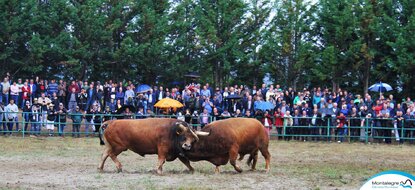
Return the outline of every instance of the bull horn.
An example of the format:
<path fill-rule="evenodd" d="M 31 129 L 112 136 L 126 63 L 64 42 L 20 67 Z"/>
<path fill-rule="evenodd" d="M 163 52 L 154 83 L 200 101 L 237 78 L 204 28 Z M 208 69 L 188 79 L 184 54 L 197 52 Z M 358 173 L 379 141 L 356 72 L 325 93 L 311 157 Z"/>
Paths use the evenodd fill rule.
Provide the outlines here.
<path fill-rule="evenodd" d="M 186 129 L 185 125 L 184 127 L 182 123 L 178 122 L 176 122 L 176 126 L 178 127 L 176 133 L 179 135 L 183 133 Z"/>
<path fill-rule="evenodd" d="M 201 136 L 209 136 L 210 134 L 210 132 L 196 131 L 196 135 Z"/>

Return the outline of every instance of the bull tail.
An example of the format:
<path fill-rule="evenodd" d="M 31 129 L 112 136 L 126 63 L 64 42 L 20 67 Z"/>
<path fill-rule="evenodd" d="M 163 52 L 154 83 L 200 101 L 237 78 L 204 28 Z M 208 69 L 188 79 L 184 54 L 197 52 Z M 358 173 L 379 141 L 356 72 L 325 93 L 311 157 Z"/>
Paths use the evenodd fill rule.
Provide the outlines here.
<path fill-rule="evenodd" d="M 107 121 L 103 123 L 100 128 L 99 133 L 100 145 L 105 145 L 105 141 L 104 143 L 103 138 L 102 136 L 105 131 L 105 130 L 108 126 L 109 125 L 109 121 Z"/>

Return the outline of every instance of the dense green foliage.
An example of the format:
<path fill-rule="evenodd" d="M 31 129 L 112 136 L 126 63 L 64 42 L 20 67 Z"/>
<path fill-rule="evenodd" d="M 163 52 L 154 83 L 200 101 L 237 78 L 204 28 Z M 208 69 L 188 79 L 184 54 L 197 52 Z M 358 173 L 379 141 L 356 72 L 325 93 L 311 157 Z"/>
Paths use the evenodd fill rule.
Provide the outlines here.
<path fill-rule="evenodd" d="M 13 76 L 50 78 L 57 77 L 70 79 L 117 80 L 132 80 L 136 82 L 153 84 L 157 83 L 168 84 L 173 81 L 182 82 L 186 80 L 185 73 L 194 72 L 201 74 L 200 82 L 209 82 L 219 86 L 237 84 L 260 85 L 264 77 L 275 83 L 296 88 L 320 86 L 334 88 L 342 87 L 364 93 L 370 84 L 380 81 L 389 83 L 395 87 L 401 87 L 403 95 L 410 95 L 415 89 L 411 83 L 415 69 L 415 3 L 411 0 L 320 0 L 316 3 L 306 0 L 181 0 L 177 1 L 151 0 L 0 0 L 0 63 L 1 73 L 10 72 Z"/>

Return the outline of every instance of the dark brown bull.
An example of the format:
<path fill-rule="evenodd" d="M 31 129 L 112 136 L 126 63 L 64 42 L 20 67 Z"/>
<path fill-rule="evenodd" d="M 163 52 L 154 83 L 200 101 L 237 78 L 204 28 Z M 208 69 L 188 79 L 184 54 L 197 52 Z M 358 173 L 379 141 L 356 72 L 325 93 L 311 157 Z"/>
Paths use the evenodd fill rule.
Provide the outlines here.
<path fill-rule="evenodd" d="M 158 160 L 157 173 L 162 175 L 162 165 L 167 161 L 172 161 L 176 159 L 183 150 L 189 150 L 193 142 L 198 141 L 199 139 L 196 133 L 189 127 L 187 123 L 176 119 L 162 118 L 158 119 L 122 120 L 107 121 L 103 124 L 103 128 L 105 128 L 104 135 L 105 149 L 102 155 L 101 162 L 98 169 L 102 171 L 106 160 L 109 156 L 115 163 L 118 172 L 122 172 L 122 166 L 117 157 L 122 151 L 130 150 L 142 156 L 149 154 L 158 154 Z M 184 163 L 188 163 L 183 158 L 179 158 Z"/>
<path fill-rule="evenodd" d="M 244 155 L 249 154 L 250 156 L 247 162 L 248 165 L 251 165 L 251 169 L 255 170 L 258 157 L 258 152 L 259 150 L 264 157 L 266 162 L 266 171 L 268 172 L 270 168 L 270 154 L 268 150 L 269 138 L 264 129 L 264 127 L 260 122 L 255 119 L 243 118 L 233 118 L 229 119 L 223 120 L 213 122 L 204 127 L 202 131 L 210 133 L 208 136 L 200 136 L 199 141 L 194 143 L 189 151 L 185 151 L 185 156 L 186 160 L 182 161 L 192 172 L 194 170 L 190 164 L 189 160 L 192 161 L 196 161 L 205 160 L 210 162 L 216 166 L 215 172 L 219 172 L 219 166 L 227 164 L 229 160 L 236 171 L 241 172 L 243 171 L 236 163 L 237 158 L 239 153 L 241 161 L 243 159 Z"/>

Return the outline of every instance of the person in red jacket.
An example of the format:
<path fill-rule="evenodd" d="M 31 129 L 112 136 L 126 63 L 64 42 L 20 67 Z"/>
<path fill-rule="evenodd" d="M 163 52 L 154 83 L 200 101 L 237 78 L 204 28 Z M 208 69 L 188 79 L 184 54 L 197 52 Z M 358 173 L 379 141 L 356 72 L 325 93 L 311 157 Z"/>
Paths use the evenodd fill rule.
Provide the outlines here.
<path fill-rule="evenodd" d="M 340 114 L 341 115 L 337 116 L 337 122 L 338 126 L 337 124 L 338 141 L 339 143 L 343 142 L 344 136 L 345 135 L 347 134 L 347 121 L 345 116 L 344 113 L 340 112 Z"/>
<path fill-rule="evenodd" d="M 23 109 L 26 102 L 27 101 L 29 101 L 30 103 L 31 92 L 27 82 L 25 82 L 22 88 L 22 99 L 24 103 L 24 105 L 22 102 L 22 109 Z"/>
<path fill-rule="evenodd" d="M 281 113 L 281 108 L 277 108 L 277 109 L 274 113 L 274 124 L 276 127 L 278 135 L 278 138 L 282 138 L 282 134 L 283 124 L 284 113 L 282 111 Z"/>

